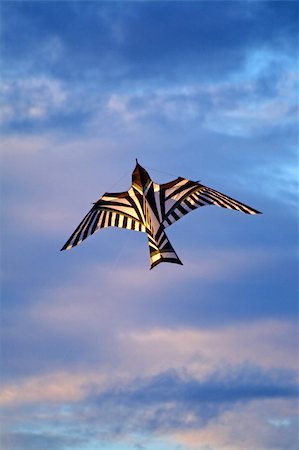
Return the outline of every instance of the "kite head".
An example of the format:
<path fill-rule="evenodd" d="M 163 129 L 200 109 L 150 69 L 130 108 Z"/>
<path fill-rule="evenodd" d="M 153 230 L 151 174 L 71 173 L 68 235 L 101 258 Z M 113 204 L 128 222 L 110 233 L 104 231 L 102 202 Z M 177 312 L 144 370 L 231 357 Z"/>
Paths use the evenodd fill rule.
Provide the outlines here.
<path fill-rule="evenodd" d="M 149 185 L 152 180 L 151 179 L 147 171 L 138 163 L 137 158 L 136 160 L 136 165 L 134 170 L 132 174 L 132 184 L 137 190 L 142 192 L 146 192 Z"/>

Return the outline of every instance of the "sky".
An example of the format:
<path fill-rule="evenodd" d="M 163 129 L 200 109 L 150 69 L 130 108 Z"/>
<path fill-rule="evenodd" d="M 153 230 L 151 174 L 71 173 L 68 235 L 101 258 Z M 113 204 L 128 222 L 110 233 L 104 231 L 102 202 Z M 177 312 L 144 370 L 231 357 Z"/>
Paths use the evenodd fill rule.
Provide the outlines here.
<path fill-rule="evenodd" d="M 1 341 L 1 450 L 294 450 L 298 448 L 298 258 L 298 21 L 299 9 L 297 1 L 1 1 Z M 184 265 L 162 264 L 150 271 L 146 234 L 115 228 L 101 230 L 69 252 L 59 251 L 91 206 L 103 193 L 128 190 L 136 157 L 158 184 L 180 176 L 199 181 L 264 213 L 252 216 L 214 206 L 195 210 L 166 230 L 170 240 Z"/>

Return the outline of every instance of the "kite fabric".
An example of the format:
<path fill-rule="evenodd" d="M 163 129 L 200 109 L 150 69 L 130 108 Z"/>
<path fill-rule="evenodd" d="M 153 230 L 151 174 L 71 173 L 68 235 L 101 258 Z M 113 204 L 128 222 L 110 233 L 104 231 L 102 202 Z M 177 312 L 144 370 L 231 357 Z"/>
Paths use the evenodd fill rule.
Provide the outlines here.
<path fill-rule="evenodd" d="M 67 250 L 78 245 L 85 239 L 99 229 L 112 226 L 143 232 L 147 234 L 150 253 L 150 263 L 152 268 L 162 262 L 182 264 L 171 244 L 164 230 L 185 215 L 199 207 L 207 205 L 216 205 L 220 207 L 237 210 L 249 214 L 260 214 L 260 212 L 211 188 L 196 182 L 180 177 L 164 184 L 158 184 L 152 181 L 147 171 L 136 160 L 136 166 L 132 175 L 132 185 L 128 191 L 117 193 L 105 193 L 94 205 L 65 244 L 61 250 Z"/>

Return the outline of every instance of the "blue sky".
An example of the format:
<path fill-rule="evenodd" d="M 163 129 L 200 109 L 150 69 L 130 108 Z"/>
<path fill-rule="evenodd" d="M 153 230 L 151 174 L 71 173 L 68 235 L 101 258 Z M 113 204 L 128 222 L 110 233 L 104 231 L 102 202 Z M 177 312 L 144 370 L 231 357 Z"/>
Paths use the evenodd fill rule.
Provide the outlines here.
<path fill-rule="evenodd" d="M 2 201 L 1 210 L 2 283 L 1 382 L 2 427 L 1 448 L 5 450 L 143 450 L 295 450 L 298 445 L 297 388 L 298 340 L 298 290 L 297 277 L 298 213 L 298 3 L 290 1 L 177 1 L 103 2 L 5 1 L 1 2 L 1 179 Z M 104 229 L 70 252 L 58 252 L 93 203 L 105 192 L 128 190 L 136 156 L 158 183 L 181 176 L 201 182 L 264 212 L 256 217 L 214 207 L 198 209 L 168 229 L 169 237 L 184 265 L 161 264 L 150 272 L 146 235 L 119 229 Z"/>

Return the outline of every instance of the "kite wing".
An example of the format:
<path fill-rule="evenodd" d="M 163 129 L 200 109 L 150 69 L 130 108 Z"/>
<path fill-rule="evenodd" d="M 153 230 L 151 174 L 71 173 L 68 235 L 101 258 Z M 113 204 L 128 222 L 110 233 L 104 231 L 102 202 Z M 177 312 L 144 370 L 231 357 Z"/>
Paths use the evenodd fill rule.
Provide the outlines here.
<path fill-rule="evenodd" d="M 61 250 L 67 250 L 79 244 L 89 236 L 99 229 L 111 226 L 145 232 L 147 231 L 143 223 L 143 218 L 134 201 L 134 195 L 131 190 L 129 192 L 113 193 L 105 193 L 94 205 L 64 245 Z"/>
<path fill-rule="evenodd" d="M 216 205 L 220 207 L 237 210 L 249 214 L 260 214 L 260 212 L 238 201 L 202 184 L 179 177 L 171 182 L 161 185 L 161 191 L 164 198 L 164 217 L 163 224 L 165 228 L 169 226 L 191 211 L 201 206 L 210 205 Z"/>

